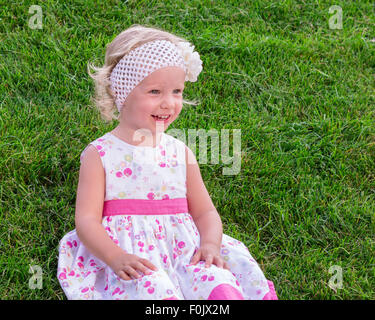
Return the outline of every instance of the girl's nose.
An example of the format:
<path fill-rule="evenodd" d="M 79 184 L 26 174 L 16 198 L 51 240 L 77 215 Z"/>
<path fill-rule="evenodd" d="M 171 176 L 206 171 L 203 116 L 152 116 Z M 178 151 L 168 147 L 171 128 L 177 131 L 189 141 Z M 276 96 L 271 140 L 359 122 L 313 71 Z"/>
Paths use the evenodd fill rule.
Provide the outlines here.
<path fill-rule="evenodd" d="M 169 95 L 166 95 L 163 100 L 161 104 L 161 108 L 165 109 L 172 108 L 174 104 L 173 97 Z"/>

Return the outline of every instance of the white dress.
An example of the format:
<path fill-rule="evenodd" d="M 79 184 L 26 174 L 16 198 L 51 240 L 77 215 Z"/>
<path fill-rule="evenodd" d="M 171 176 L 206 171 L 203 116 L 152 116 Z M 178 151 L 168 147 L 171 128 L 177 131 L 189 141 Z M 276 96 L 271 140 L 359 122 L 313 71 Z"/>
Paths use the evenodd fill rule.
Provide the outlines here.
<path fill-rule="evenodd" d="M 190 265 L 190 260 L 200 243 L 199 233 L 188 210 L 186 198 L 186 178 L 185 143 L 163 132 L 159 144 L 156 148 L 131 145 L 109 132 L 91 143 L 98 151 L 105 171 L 106 187 L 102 224 L 109 237 L 126 252 L 137 255 L 152 262 L 159 269 L 138 279 L 125 281 L 118 277 L 109 266 L 92 254 L 80 241 L 75 229 L 66 234 L 59 243 L 59 255 L 57 276 L 61 286 L 68 299 L 97 299 L 101 300 L 116 299 L 146 300 L 155 299 L 186 299 L 190 300 L 205 299 L 277 299 L 273 284 L 265 278 L 264 274 L 243 243 L 224 234 L 222 238 L 221 254 L 230 267 L 230 271 L 213 265 L 207 269 L 202 261 L 195 265 Z"/>

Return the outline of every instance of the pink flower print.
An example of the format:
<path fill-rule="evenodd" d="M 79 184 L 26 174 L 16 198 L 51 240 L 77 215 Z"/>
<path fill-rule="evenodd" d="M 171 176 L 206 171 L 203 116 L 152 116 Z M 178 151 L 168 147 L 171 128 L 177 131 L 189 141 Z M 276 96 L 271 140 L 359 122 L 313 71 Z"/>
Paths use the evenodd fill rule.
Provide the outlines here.
<path fill-rule="evenodd" d="M 208 276 L 208 281 L 213 281 L 214 280 L 214 276 L 210 276 L 209 278 Z"/>
<path fill-rule="evenodd" d="M 138 246 L 143 247 L 144 245 L 144 243 L 140 241 L 138 242 Z"/>
<path fill-rule="evenodd" d="M 152 251 L 154 248 L 153 244 L 152 246 L 151 244 L 148 249 L 150 250 L 148 251 Z"/>
<path fill-rule="evenodd" d="M 201 281 L 206 281 L 207 277 L 207 275 L 203 275 L 201 278 Z"/>
<path fill-rule="evenodd" d="M 89 289 L 89 287 L 86 287 L 80 291 L 83 293 L 84 293 L 88 291 Z"/>
<path fill-rule="evenodd" d="M 112 296 L 116 294 L 120 291 L 120 288 L 118 287 L 113 291 Z"/>
<path fill-rule="evenodd" d="M 151 284 L 151 282 L 150 281 L 146 281 L 144 285 L 145 288 L 150 286 Z"/>
<path fill-rule="evenodd" d="M 165 150 L 162 150 L 161 153 L 162 156 L 165 156 Z"/>
<path fill-rule="evenodd" d="M 182 241 L 181 240 L 178 244 L 178 247 L 181 249 L 185 247 L 185 243 Z"/>
<path fill-rule="evenodd" d="M 82 262 L 84 262 L 84 260 L 83 256 L 78 257 L 78 261 L 79 260 Z"/>
<path fill-rule="evenodd" d="M 151 287 L 147 290 L 149 294 L 151 294 L 155 291 L 153 287 Z"/>
<path fill-rule="evenodd" d="M 240 282 L 239 284 L 238 280 L 236 280 L 236 285 L 239 286 L 240 286 Z"/>
<path fill-rule="evenodd" d="M 168 194 L 164 194 L 162 198 L 162 200 L 168 200 L 169 198 Z"/>
<path fill-rule="evenodd" d="M 74 240 L 73 243 L 74 247 L 77 247 L 78 246 L 77 241 Z"/>
<path fill-rule="evenodd" d="M 200 270 L 200 268 L 196 268 L 192 271 L 197 272 L 201 271 Z"/>
<path fill-rule="evenodd" d="M 77 263 L 77 264 L 80 268 L 84 268 L 84 265 L 80 262 Z"/>
<path fill-rule="evenodd" d="M 66 277 L 66 273 L 62 273 L 64 272 L 60 273 L 59 278 L 60 280 L 64 280 L 68 277 Z"/>
<path fill-rule="evenodd" d="M 147 194 L 148 199 L 153 200 L 155 196 L 155 194 L 151 192 Z"/>
<path fill-rule="evenodd" d="M 66 245 L 67 244 L 69 248 L 72 248 L 73 246 L 71 242 L 70 241 L 67 241 Z"/>
<path fill-rule="evenodd" d="M 122 172 L 118 171 L 117 173 L 116 171 L 116 177 L 121 178 L 123 176 Z"/>
<path fill-rule="evenodd" d="M 162 228 L 163 230 L 162 226 L 159 226 L 159 232 L 162 232 Z"/>
<path fill-rule="evenodd" d="M 76 273 L 72 270 L 68 275 L 69 276 L 74 276 L 75 274 Z"/>
<path fill-rule="evenodd" d="M 123 173 L 124 173 L 125 176 L 128 177 L 132 174 L 132 170 L 130 168 L 126 168 Z"/>
<path fill-rule="evenodd" d="M 103 148 L 99 145 L 95 147 L 98 149 L 96 150 L 98 150 L 101 157 L 103 157 L 105 155 L 105 151 L 99 151 Z"/>
<path fill-rule="evenodd" d="M 161 167 L 165 167 L 167 165 L 163 162 L 162 162 L 158 165 Z"/>

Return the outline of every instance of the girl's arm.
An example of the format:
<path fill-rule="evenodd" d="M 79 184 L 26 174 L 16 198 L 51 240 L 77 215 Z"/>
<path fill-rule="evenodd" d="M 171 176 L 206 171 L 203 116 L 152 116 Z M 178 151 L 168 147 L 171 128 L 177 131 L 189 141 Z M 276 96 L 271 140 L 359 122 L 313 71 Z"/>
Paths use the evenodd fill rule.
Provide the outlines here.
<path fill-rule="evenodd" d="M 102 224 L 102 215 L 105 193 L 105 173 L 99 156 L 95 147 L 89 146 L 86 150 L 82 158 L 77 193 L 75 218 L 76 230 L 78 236 L 80 240 L 91 253 L 101 260 L 107 265 L 111 267 L 114 272 L 124 280 L 130 280 L 132 277 L 139 278 L 138 270 L 146 274 L 148 273 L 147 267 L 155 271 L 158 269 L 150 262 L 131 254 L 127 254 L 123 249 L 112 241 L 105 230 Z"/>
<path fill-rule="evenodd" d="M 75 218 L 76 231 L 79 238 L 89 251 L 108 265 L 113 256 L 123 250 L 111 240 L 101 224 L 103 207 L 105 192 L 105 173 L 100 160 L 99 156 L 94 148 L 89 146 L 86 150 L 82 158 L 82 162 L 80 170 L 77 192 Z"/>
<path fill-rule="evenodd" d="M 223 267 L 229 269 L 226 263 L 221 257 L 220 253 L 222 238 L 222 224 L 221 219 L 211 199 L 202 179 L 198 163 L 192 151 L 185 145 L 186 165 L 186 175 L 187 197 L 189 212 L 192 217 L 200 235 L 200 247 L 193 257 L 190 263 L 195 264 L 200 260 L 206 261 L 206 266 L 209 267 L 213 263 L 219 267 Z"/>

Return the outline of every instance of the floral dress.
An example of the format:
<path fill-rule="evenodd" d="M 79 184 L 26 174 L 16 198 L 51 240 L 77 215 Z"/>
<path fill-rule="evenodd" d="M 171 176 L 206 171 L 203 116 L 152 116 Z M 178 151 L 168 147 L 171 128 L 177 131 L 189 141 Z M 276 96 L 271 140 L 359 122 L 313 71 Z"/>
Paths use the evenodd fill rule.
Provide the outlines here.
<path fill-rule="evenodd" d="M 231 270 L 219 268 L 213 264 L 207 268 L 202 261 L 195 265 L 190 265 L 190 260 L 200 244 L 200 236 L 188 209 L 186 194 L 186 176 L 185 143 L 163 132 L 158 146 L 152 147 L 130 145 L 110 132 L 90 143 L 97 148 L 105 173 L 106 186 L 103 210 L 102 225 L 112 241 L 126 252 L 147 259 L 159 269 L 143 276 L 139 279 L 123 280 L 116 275 L 110 267 L 91 253 L 80 240 L 75 229 L 67 233 L 60 241 L 57 276 L 60 284 L 68 299 L 117 300 L 185 299 L 189 300 L 208 299 L 220 300 L 227 299 L 277 299 L 273 283 L 266 279 L 262 271 L 243 243 L 224 234 L 222 238 L 221 254 Z"/>

